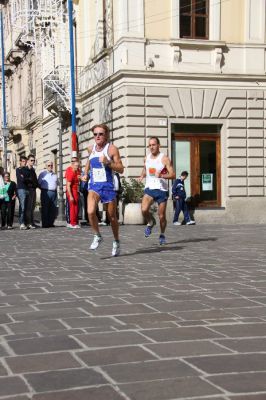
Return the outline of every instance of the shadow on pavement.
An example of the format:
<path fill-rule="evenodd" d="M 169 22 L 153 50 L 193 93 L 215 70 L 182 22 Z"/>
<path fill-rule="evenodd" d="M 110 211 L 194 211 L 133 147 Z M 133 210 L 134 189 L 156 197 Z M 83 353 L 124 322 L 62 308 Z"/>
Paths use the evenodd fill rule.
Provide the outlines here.
<path fill-rule="evenodd" d="M 173 242 L 167 242 L 167 244 L 162 246 L 155 244 L 152 246 L 145 248 L 140 249 L 130 253 L 121 254 L 118 258 L 124 257 L 135 256 L 141 254 L 150 254 L 161 253 L 167 251 L 174 251 L 181 250 L 185 247 L 181 246 L 173 246 L 169 247 L 169 245 L 179 244 L 184 243 L 195 243 L 200 242 L 215 241 L 218 239 L 216 238 L 201 238 L 197 239 L 194 239 L 177 241 Z M 109 257 L 102 257 L 101 259 L 105 260 L 106 259 L 110 259 L 114 257 L 110 256 L 112 257 L 107 256 Z"/>

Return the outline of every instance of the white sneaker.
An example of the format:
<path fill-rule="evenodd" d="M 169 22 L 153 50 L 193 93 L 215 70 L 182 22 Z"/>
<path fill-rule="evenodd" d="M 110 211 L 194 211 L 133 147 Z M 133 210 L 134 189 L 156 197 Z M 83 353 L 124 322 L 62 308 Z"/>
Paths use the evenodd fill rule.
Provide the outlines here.
<path fill-rule="evenodd" d="M 99 222 L 98 225 L 101 226 L 107 226 L 107 223 L 103 221 L 101 222 Z"/>
<path fill-rule="evenodd" d="M 27 228 L 25 224 L 21 224 L 20 226 L 20 230 L 27 230 Z"/>
<path fill-rule="evenodd" d="M 182 225 L 180 222 L 176 221 L 177 222 L 173 222 L 173 225 L 178 226 Z"/>
<path fill-rule="evenodd" d="M 187 225 L 195 225 L 195 221 L 190 220 L 190 221 L 185 224 Z"/>
<path fill-rule="evenodd" d="M 28 229 L 36 229 L 36 226 L 31 224 L 29 226 L 28 224 Z"/>
<path fill-rule="evenodd" d="M 67 228 L 73 229 L 77 229 L 81 227 L 79 225 L 75 225 L 67 224 Z"/>
<path fill-rule="evenodd" d="M 76 225 L 74 225 L 73 228 L 76 229 L 80 229 L 82 227 L 78 224 Z"/>
<path fill-rule="evenodd" d="M 119 255 L 120 253 L 120 242 L 115 240 L 113 242 L 112 252 L 112 256 L 115 257 Z"/>
<path fill-rule="evenodd" d="M 92 243 L 91 244 L 90 249 L 92 250 L 96 250 L 100 244 L 103 240 L 101 235 L 94 235 L 94 238 Z"/>

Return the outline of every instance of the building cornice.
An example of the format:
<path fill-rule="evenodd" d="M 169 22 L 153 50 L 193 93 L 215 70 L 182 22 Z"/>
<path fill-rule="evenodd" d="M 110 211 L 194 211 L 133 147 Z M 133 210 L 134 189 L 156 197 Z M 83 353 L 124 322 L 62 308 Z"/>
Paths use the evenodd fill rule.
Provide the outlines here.
<path fill-rule="evenodd" d="M 148 80 L 154 80 L 191 81 L 210 81 L 208 82 L 214 81 L 218 87 L 219 83 L 234 82 L 240 85 L 244 82 L 249 82 L 255 85 L 257 89 L 265 90 L 266 86 L 266 75 L 258 75 L 236 74 L 215 74 L 207 73 L 203 74 L 189 73 L 162 72 L 154 71 L 120 70 L 100 82 L 92 88 L 81 94 L 80 93 L 79 99 L 81 102 L 103 90 L 122 79 L 136 79 L 143 80 L 143 85 L 147 84 Z M 262 83 L 263 87 L 260 87 L 260 83 Z M 136 85 L 140 83 L 136 81 Z"/>

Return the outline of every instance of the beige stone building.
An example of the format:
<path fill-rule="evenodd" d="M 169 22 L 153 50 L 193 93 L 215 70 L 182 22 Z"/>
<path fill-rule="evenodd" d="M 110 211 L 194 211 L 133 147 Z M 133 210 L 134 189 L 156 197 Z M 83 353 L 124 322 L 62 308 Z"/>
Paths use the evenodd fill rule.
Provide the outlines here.
<path fill-rule="evenodd" d="M 108 123 L 112 131 L 112 139 L 119 148 L 124 160 L 126 178 L 140 175 L 148 137 L 154 135 L 160 138 L 163 150 L 173 159 L 177 174 L 186 169 L 190 174 L 187 189 L 197 222 L 266 222 L 265 161 L 265 126 L 266 94 L 265 75 L 266 69 L 265 0 L 75 0 L 75 28 L 77 79 L 77 105 L 79 109 L 78 133 L 81 156 L 85 161 L 87 144 L 91 137 L 89 131 L 92 125 L 99 121 Z M 29 139 L 29 133 L 33 131 L 34 143 L 39 164 L 56 152 L 58 140 L 58 121 L 46 112 L 42 102 L 38 103 L 38 89 L 41 83 L 35 82 L 32 96 L 36 99 L 35 111 L 22 134 Z M 65 161 L 69 152 L 70 135 L 67 131 L 64 136 Z M 23 57 L 25 63 L 30 54 Z M 31 68 L 36 68 L 34 61 Z"/>

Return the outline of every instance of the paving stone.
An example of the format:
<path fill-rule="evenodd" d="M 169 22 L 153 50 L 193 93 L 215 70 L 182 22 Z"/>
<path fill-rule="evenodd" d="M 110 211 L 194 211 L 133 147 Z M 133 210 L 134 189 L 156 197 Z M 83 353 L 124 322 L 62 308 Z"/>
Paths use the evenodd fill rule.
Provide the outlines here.
<path fill-rule="evenodd" d="M 99 316 L 118 315 L 139 314 L 145 313 L 149 313 L 152 311 L 151 308 L 141 304 L 122 304 L 124 305 L 119 305 L 101 306 L 95 307 L 87 305 L 83 309 L 88 311 L 90 313 L 95 316 Z"/>
<path fill-rule="evenodd" d="M 68 317 L 78 317 L 87 316 L 87 313 L 81 310 L 74 309 L 68 308 L 64 308 L 66 309 L 57 309 L 53 310 L 37 311 L 20 313 L 16 313 L 12 315 L 12 318 L 16 321 L 27 321 L 42 320 L 49 319 L 47 320 Z"/>
<path fill-rule="evenodd" d="M 186 327 L 163 329 L 144 330 L 142 332 L 145 336 L 154 340 L 158 342 L 177 341 L 191 340 L 195 339 L 199 340 L 200 339 L 207 339 L 221 337 L 219 333 L 214 332 L 203 327 L 195 326 L 197 327 Z"/>
<path fill-rule="evenodd" d="M 117 326 L 122 326 L 122 323 L 119 324 L 117 319 L 115 319 L 111 317 L 83 317 L 81 318 L 64 318 L 64 323 L 73 328 L 86 328 L 97 327 L 114 326 L 119 327 Z"/>
<path fill-rule="evenodd" d="M 111 332 L 109 333 L 96 334 L 78 335 L 76 337 L 77 339 L 89 348 L 94 348 L 109 347 L 116 346 L 140 344 L 149 342 L 150 340 L 141 335 L 136 332 Z"/>
<path fill-rule="evenodd" d="M 7 355 L 7 351 L 5 349 L 1 344 L 0 347 L 0 357 L 6 356 Z"/>
<path fill-rule="evenodd" d="M 1 362 L 0 360 L 0 376 L 4 376 L 7 375 L 7 370 L 6 369 Z"/>
<path fill-rule="evenodd" d="M 266 398 L 266 392 L 263 394 L 251 394 L 243 395 L 237 396 L 239 395 L 233 396 L 229 396 L 228 398 L 231 400 L 265 400 Z"/>
<path fill-rule="evenodd" d="M 126 364 L 122 364 L 102 367 L 102 369 L 108 373 L 114 381 L 120 383 L 124 382 L 145 381 L 163 379 L 168 379 L 185 376 L 193 376 L 198 375 L 198 372 L 181 361 L 175 360 L 159 360 L 155 361 L 151 361 Z"/>
<path fill-rule="evenodd" d="M 230 353 L 231 351 L 224 348 L 215 344 L 210 341 L 200 340 L 202 341 L 196 341 L 174 342 L 167 343 L 147 344 L 143 346 L 149 349 L 156 354 L 161 358 L 187 357 L 188 356 L 198 355 L 219 354 Z"/>
<path fill-rule="evenodd" d="M 19 323 L 13 323 L 8 325 L 8 328 L 15 334 L 27 333 L 36 332 L 41 332 L 58 330 L 64 328 L 64 326 L 60 321 L 56 320 L 44 320 L 42 321 L 31 321 Z"/>
<path fill-rule="evenodd" d="M 150 352 L 146 351 L 140 347 L 136 346 L 126 346 L 124 347 L 108 348 L 102 349 L 92 350 L 84 352 L 77 352 L 76 355 L 84 362 L 89 366 L 99 366 L 111 364 L 115 364 L 131 362 L 143 361 L 157 359 Z"/>
<path fill-rule="evenodd" d="M 76 368 L 80 368 L 81 366 L 75 358 L 69 353 L 55 353 L 43 354 L 31 356 L 9 357 L 5 359 L 5 360 L 12 372 L 18 374 L 27 372 L 44 371 L 61 369 Z"/>
<path fill-rule="evenodd" d="M 238 340 L 236 339 L 231 339 L 215 340 L 215 342 L 233 351 L 236 351 L 241 353 L 244 352 L 244 353 L 251 352 L 266 352 L 266 338 L 246 338 L 242 339 L 242 338 Z"/>
<path fill-rule="evenodd" d="M 109 386 L 102 386 L 102 387 L 82 389 L 70 390 L 66 391 L 58 392 L 47 393 L 34 395 L 31 400 L 124 400 L 124 396 L 122 396 L 113 388 Z"/>
<path fill-rule="evenodd" d="M 232 354 L 228 355 L 211 356 L 207 357 L 190 358 L 187 360 L 189 364 L 196 367 L 201 370 L 205 371 L 206 373 L 211 374 L 237 372 L 257 371 L 261 371 L 265 370 L 266 362 L 266 354 Z"/>
<path fill-rule="evenodd" d="M 27 393 L 28 389 L 23 380 L 19 377 L 0 377 L 0 396 L 4 396 L 20 394 Z"/>
<path fill-rule="evenodd" d="M 159 322 L 172 321 L 178 321 L 178 318 L 170 314 L 166 313 L 162 313 L 156 312 L 157 313 L 145 314 L 141 314 L 125 316 L 116 316 L 116 319 L 123 322 L 127 324 L 135 324 L 141 326 L 143 326 L 143 324 L 152 324 L 150 325 L 161 323 Z"/>
<path fill-rule="evenodd" d="M 99 373 L 91 369 L 68 369 L 63 371 L 51 371 L 47 372 L 30 374 L 26 374 L 25 377 L 35 391 L 40 392 L 59 390 L 77 387 L 78 388 L 95 385 L 105 384 L 107 382 L 103 376 Z"/>
<path fill-rule="evenodd" d="M 11 396 L 5 397 L 1 397 L 1 400 L 30 400 L 30 397 L 22 395 L 23 396 L 18 396 L 12 397 L 14 396 L 10 397 Z"/>
<path fill-rule="evenodd" d="M 63 291 L 58 293 L 54 293 L 48 292 L 50 293 L 34 294 L 25 294 L 26 298 L 32 301 L 36 301 L 40 303 L 49 303 L 57 301 L 62 301 L 66 300 L 75 299 L 76 298 L 74 294 L 68 291 Z"/>
<path fill-rule="evenodd" d="M 232 393 L 252 393 L 266 392 L 266 372 L 253 372 L 251 373 L 225 374 L 220 374 L 222 375 L 208 377 L 208 381 L 209 381 L 220 387 L 225 390 Z"/>
<path fill-rule="evenodd" d="M 4 314 L 1 314 L 0 312 L 0 324 L 2 324 L 12 322 L 12 320 L 8 315 Z"/>
<path fill-rule="evenodd" d="M 266 328 L 266 323 L 257 323 L 255 324 L 244 324 L 226 325 L 222 325 L 214 327 L 212 329 L 219 333 L 233 338 L 236 337 L 248 337 L 265 336 Z"/>
<path fill-rule="evenodd" d="M 120 389 L 132 400 L 166 400 L 190 398 L 197 399 L 195 396 L 220 394 L 221 391 L 197 377 L 184 377 L 186 378 L 170 379 L 166 379 L 163 381 L 141 382 L 137 382 L 129 384 L 119 384 Z M 216 400 L 223 399 L 215 397 Z"/>
<path fill-rule="evenodd" d="M 51 337 L 37 338 L 23 340 L 11 341 L 9 342 L 9 346 L 13 349 L 16 354 L 21 355 L 37 353 L 51 352 L 60 351 L 66 350 L 77 349 L 81 347 L 75 340 L 66 336 L 53 336 Z"/>

